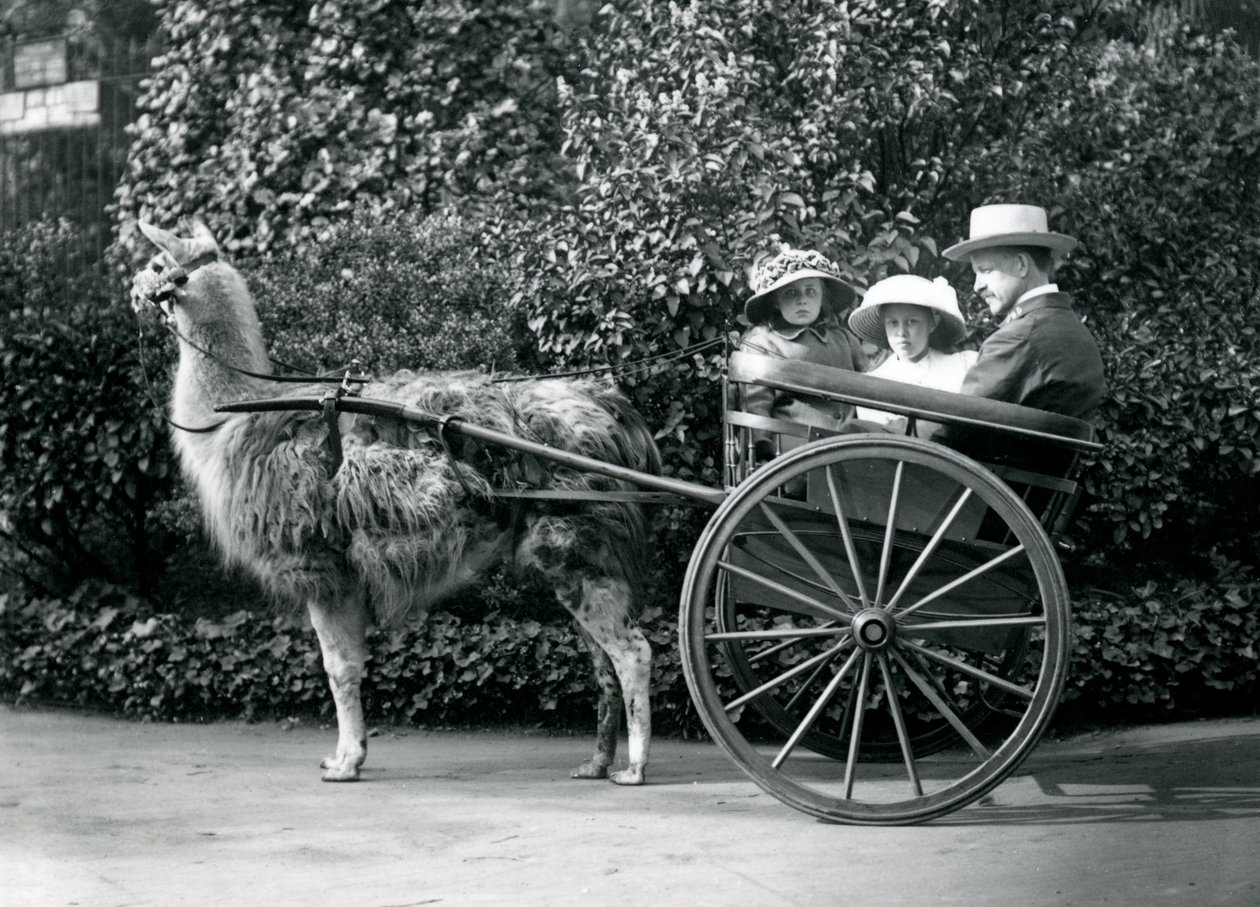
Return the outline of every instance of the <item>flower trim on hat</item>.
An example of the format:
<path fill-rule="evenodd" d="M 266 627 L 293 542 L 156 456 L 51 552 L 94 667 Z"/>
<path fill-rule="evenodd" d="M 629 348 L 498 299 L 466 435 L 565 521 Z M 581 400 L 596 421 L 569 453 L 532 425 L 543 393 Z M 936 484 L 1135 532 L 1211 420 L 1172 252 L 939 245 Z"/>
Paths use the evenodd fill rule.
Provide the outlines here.
<path fill-rule="evenodd" d="M 956 308 L 959 308 L 957 292 L 947 279 L 942 276 L 938 276 L 932 279 L 933 288 L 935 297 Z"/>
<path fill-rule="evenodd" d="M 819 252 L 812 250 L 796 250 L 785 246 L 780 253 L 756 266 L 750 282 L 755 295 L 759 295 L 764 289 L 792 272 L 809 269 L 820 271 L 838 280 L 842 279 L 838 266 Z"/>

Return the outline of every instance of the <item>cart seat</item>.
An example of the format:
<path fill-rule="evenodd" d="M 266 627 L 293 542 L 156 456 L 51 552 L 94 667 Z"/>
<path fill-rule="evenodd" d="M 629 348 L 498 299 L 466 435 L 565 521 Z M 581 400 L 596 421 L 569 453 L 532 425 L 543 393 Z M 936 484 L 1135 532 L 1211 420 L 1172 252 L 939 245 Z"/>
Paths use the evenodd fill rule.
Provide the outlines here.
<path fill-rule="evenodd" d="M 737 392 L 740 385 L 756 384 L 788 392 L 819 396 L 908 417 L 910 431 L 919 419 L 946 425 L 948 432 L 967 441 L 958 448 L 991 469 L 1021 496 L 1053 537 L 1065 528 L 1080 493 L 1075 481 L 1080 453 L 1101 450 L 1092 425 L 1080 419 L 1004 402 L 925 388 L 826 366 L 738 351 L 730 356 L 727 378 Z M 740 393 L 729 393 L 725 418 L 728 482 L 733 486 L 758 465 L 752 441 L 754 431 L 777 438 L 819 438 L 836 433 L 739 410 Z M 888 488 L 882 477 L 871 476 L 868 481 L 855 481 L 850 485 L 851 504 L 878 522 L 881 493 L 865 501 L 865 488 Z M 897 525 L 931 524 L 929 517 L 947 502 L 934 500 L 929 489 L 916 489 L 913 499 L 921 513 L 903 515 Z M 984 514 L 979 512 L 960 524 L 966 533 L 979 533 Z M 817 505 L 829 494 L 824 489 L 809 489 L 806 497 Z"/>

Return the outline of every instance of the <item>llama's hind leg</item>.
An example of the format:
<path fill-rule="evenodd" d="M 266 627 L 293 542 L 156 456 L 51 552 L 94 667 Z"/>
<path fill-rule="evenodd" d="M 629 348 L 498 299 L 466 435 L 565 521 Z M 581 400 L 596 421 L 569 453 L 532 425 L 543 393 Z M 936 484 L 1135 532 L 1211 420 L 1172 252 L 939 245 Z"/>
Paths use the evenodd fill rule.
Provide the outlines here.
<path fill-rule="evenodd" d="M 627 584 L 622 580 L 601 577 L 582 579 L 578 602 L 565 602 L 578 622 L 610 660 L 621 686 L 628 729 L 628 764 L 625 770 L 609 773 L 609 780 L 622 785 L 638 785 L 644 782 L 651 738 L 650 692 L 651 652 L 649 644 L 631 618 L 631 596 Z M 600 741 L 597 737 L 596 759 L 600 753 Z M 599 733 L 604 734 L 606 725 L 600 723 Z M 595 659 L 598 673 L 600 659 Z"/>
<path fill-rule="evenodd" d="M 335 703 L 338 728 L 338 741 L 336 751 L 321 761 L 324 781 L 358 781 L 360 766 L 365 762 L 367 749 L 366 730 L 361 699 L 361 686 L 366 658 L 366 609 L 357 601 L 345 602 L 335 606 L 311 600 L 308 609 L 321 646 L 323 662 Z"/>
<path fill-rule="evenodd" d="M 608 777 L 609 767 L 615 759 L 618 733 L 620 727 L 622 700 L 621 690 L 612 661 L 602 647 L 579 624 L 579 632 L 591 656 L 599 691 L 595 748 L 592 758 L 577 767 L 570 777 L 582 779 L 603 779 Z"/>

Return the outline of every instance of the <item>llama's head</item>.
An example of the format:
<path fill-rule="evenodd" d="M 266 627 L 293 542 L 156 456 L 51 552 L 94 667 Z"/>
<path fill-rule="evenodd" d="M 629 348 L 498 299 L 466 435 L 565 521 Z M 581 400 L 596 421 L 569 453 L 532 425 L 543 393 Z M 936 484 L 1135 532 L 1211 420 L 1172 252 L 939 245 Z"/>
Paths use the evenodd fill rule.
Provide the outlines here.
<path fill-rule="evenodd" d="M 138 310 L 151 306 L 159 307 L 166 318 L 185 327 L 227 319 L 253 319 L 252 302 L 239 273 L 219 260 L 219 246 L 207 227 L 195 220 L 184 237 L 143 222 L 137 222 L 138 229 L 160 249 L 144 269 L 133 277 L 131 295 L 132 306 Z"/>

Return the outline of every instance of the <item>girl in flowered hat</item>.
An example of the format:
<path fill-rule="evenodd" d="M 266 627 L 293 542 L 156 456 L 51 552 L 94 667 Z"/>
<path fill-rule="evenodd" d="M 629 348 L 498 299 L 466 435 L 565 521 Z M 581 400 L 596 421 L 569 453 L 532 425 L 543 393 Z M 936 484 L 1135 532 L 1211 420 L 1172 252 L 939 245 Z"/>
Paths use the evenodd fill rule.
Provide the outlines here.
<path fill-rule="evenodd" d="M 867 361 L 860 342 L 845 326 L 843 316 L 859 296 L 857 290 L 841 278 L 838 267 L 819 252 L 786 248 L 756 266 L 749 277 L 753 294 L 745 304 L 745 314 L 752 327 L 741 341 L 739 349 L 778 358 L 794 359 L 847 370 L 864 370 Z M 748 412 L 834 430 L 849 416 L 853 407 L 821 397 L 803 395 L 751 384 L 746 386 L 743 408 Z M 763 431 L 754 443 L 759 461 L 775 455 L 774 442 Z M 784 448 L 804 443 L 797 439 L 782 438 Z"/>

